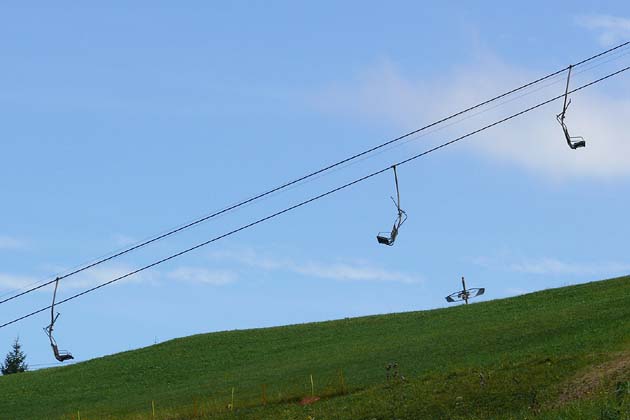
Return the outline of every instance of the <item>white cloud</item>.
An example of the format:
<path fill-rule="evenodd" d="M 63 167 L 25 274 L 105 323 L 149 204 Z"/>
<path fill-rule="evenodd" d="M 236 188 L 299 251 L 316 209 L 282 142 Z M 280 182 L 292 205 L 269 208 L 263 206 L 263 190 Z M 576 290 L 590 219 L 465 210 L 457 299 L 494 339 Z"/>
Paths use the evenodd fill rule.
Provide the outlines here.
<path fill-rule="evenodd" d="M 4 273 L 0 273 L 0 289 L 16 290 L 24 288 L 29 286 L 41 280 L 32 277 L 26 276 L 16 275 Z"/>
<path fill-rule="evenodd" d="M 166 273 L 161 273 L 156 270 L 147 270 L 116 281 L 112 284 L 146 283 L 153 284 L 164 279 L 193 283 L 215 285 L 222 285 L 231 283 L 237 280 L 236 272 L 225 270 L 211 270 L 193 267 L 181 267 Z M 108 266 L 98 266 L 60 281 L 60 290 L 69 291 L 83 290 L 111 281 L 134 271 L 134 267 L 120 264 Z M 18 291 L 26 289 L 51 280 L 53 278 L 37 278 L 32 276 L 18 275 L 6 273 L 0 273 L 0 290 Z M 60 273 L 68 272 L 69 270 L 58 267 L 48 267 L 50 271 Z M 54 284 L 37 290 L 49 294 Z"/>
<path fill-rule="evenodd" d="M 15 250 L 24 248 L 25 244 L 23 241 L 16 238 L 4 235 L 0 235 L 0 250 Z"/>
<path fill-rule="evenodd" d="M 73 276 L 61 280 L 59 284 L 61 288 L 68 290 L 86 289 L 104 283 L 122 276 L 134 270 L 132 267 L 121 265 L 107 267 L 96 267 Z M 20 290 L 34 286 L 52 280 L 52 278 L 38 278 L 31 276 L 19 275 L 4 273 L 0 273 L 0 289 Z M 159 276 L 157 272 L 148 270 L 143 272 L 130 276 L 115 282 L 114 284 L 119 284 L 133 282 L 152 282 L 157 280 Z M 53 286 L 49 286 L 37 290 L 48 293 Z M 63 270 L 56 269 L 54 271 L 63 273 Z"/>
<path fill-rule="evenodd" d="M 600 93 L 601 89 L 591 88 L 575 94 L 566 121 L 572 134 L 586 137 L 587 148 L 573 151 L 568 148 L 561 129 L 555 118 L 562 105 L 559 101 L 476 135 L 460 143 L 459 148 L 492 160 L 507 162 L 541 175 L 550 175 L 554 178 L 581 177 L 607 178 L 630 175 L 630 166 L 627 161 L 630 151 L 630 135 L 626 125 L 626 116 L 630 114 L 630 74 L 616 78 L 620 86 L 614 96 Z M 376 67 L 345 87 L 332 87 L 316 98 L 317 105 L 329 112 L 358 115 L 392 121 L 405 131 L 436 120 L 538 77 L 545 72 L 534 72 L 512 66 L 486 53 L 477 64 L 466 65 L 456 71 L 426 81 L 405 76 L 393 63 L 386 63 Z M 452 120 L 458 123 L 428 137 L 428 141 L 442 142 L 447 141 L 518 111 L 537 102 L 563 93 L 566 75 L 560 75 L 542 91 L 532 90 L 529 96 L 521 97 L 498 108 L 487 108 L 484 114 L 467 114 L 468 119 Z M 625 57 L 602 68 L 595 68 L 581 75 L 576 71 L 572 77 L 573 87 L 593 79 L 609 69 L 616 69 L 628 65 L 629 58 Z"/>
<path fill-rule="evenodd" d="M 366 281 L 383 281 L 407 283 L 412 283 L 417 282 L 417 278 L 400 272 L 387 270 L 368 265 L 353 265 L 342 263 L 325 264 L 309 262 L 305 264 L 292 264 L 286 267 L 289 270 L 306 276 L 337 280 Z"/>
<path fill-rule="evenodd" d="M 134 245 L 139 242 L 135 239 L 129 236 L 122 234 L 115 234 L 114 236 L 113 234 L 113 239 L 116 246 L 125 247 L 132 246 L 130 245 Z"/>
<path fill-rule="evenodd" d="M 65 288 L 82 289 L 92 287 L 116 279 L 129 273 L 137 268 L 125 265 L 113 265 L 111 266 L 98 266 L 76 275 L 63 280 Z M 115 282 L 114 284 L 149 282 L 155 282 L 159 277 L 159 272 L 148 270 L 130 276 Z"/>
<path fill-rule="evenodd" d="M 509 296 L 517 296 L 532 292 L 527 290 L 518 288 L 507 288 L 506 290 L 505 288 L 505 293 Z"/>
<path fill-rule="evenodd" d="M 181 267 L 166 274 L 166 276 L 171 279 L 191 283 L 197 283 L 213 285 L 223 285 L 234 282 L 237 278 L 237 276 L 234 272 L 225 270 L 209 270 L 204 268 L 188 267 Z"/>
<path fill-rule="evenodd" d="M 520 273 L 538 275 L 568 275 L 583 276 L 606 275 L 620 275 L 630 273 L 630 263 L 614 262 L 609 261 L 605 262 L 571 262 L 549 257 L 511 259 L 508 257 L 495 258 L 491 257 L 477 257 L 472 259 L 473 264 L 489 269 Z"/>
<path fill-rule="evenodd" d="M 585 15 L 576 17 L 576 23 L 579 25 L 588 29 L 599 33 L 599 41 L 602 45 L 607 47 L 622 42 L 627 41 L 630 37 L 630 19 L 626 18 L 607 15 Z"/>
<path fill-rule="evenodd" d="M 230 252 L 228 251 L 211 253 L 211 256 L 216 259 L 231 261 L 252 267 L 269 271 L 284 271 L 310 277 L 342 281 L 374 281 L 408 283 L 415 283 L 420 281 L 421 277 L 396 271 L 383 269 L 364 262 L 356 263 L 344 263 L 298 262 L 287 259 L 272 258 L 260 255 L 253 251 Z"/>

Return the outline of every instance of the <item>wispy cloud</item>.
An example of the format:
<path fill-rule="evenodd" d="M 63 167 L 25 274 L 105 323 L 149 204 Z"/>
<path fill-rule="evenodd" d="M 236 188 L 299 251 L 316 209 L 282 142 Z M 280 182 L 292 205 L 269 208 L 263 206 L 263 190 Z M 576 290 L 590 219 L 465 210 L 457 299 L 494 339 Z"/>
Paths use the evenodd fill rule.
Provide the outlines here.
<path fill-rule="evenodd" d="M 476 257 L 471 259 L 474 264 L 489 269 L 528 274 L 539 275 L 573 275 L 577 276 L 610 275 L 615 275 L 630 273 L 630 263 L 616 262 L 607 261 L 601 262 L 575 262 L 563 261 L 559 259 L 550 257 L 512 259 L 508 257 Z"/>
<path fill-rule="evenodd" d="M 340 281 L 374 281 L 408 283 L 415 283 L 421 281 L 420 276 L 384 269 L 365 262 L 350 263 L 344 262 L 323 263 L 310 261 L 300 262 L 289 259 L 274 258 L 260 254 L 251 250 L 244 251 L 231 251 L 215 252 L 210 255 L 215 259 L 229 261 L 267 271 L 283 271 L 298 274 L 303 276 Z"/>
<path fill-rule="evenodd" d="M 132 271 L 133 267 L 122 265 L 117 265 L 108 267 L 96 267 L 74 276 L 63 279 L 60 283 L 64 289 L 69 290 L 86 289 L 109 281 L 120 277 Z M 34 276 L 5 273 L 0 273 L 0 289 L 11 290 L 20 290 L 52 280 L 52 276 L 47 278 L 43 277 L 39 278 Z M 160 276 L 158 272 L 149 270 L 133 275 L 118 281 L 115 284 L 146 282 L 154 282 L 158 280 Z M 64 270 L 55 269 L 51 271 L 62 273 Z M 49 288 L 43 288 L 39 291 L 49 292 Z"/>
<path fill-rule="evenodd" d="M 95 286 L 118 278 L 134 271 L 134 267 L 121 264 L 103 267 L 96 267 L 85 272 L 69 278 L 64 279 L 64 286 L 68 288 L 81 289 Z M 150 283 L 158 281 L 160 276 L 159 272 L 155 271 L 147 270 L 120 280 L 113 284 L 138 283 Z"/>
<path fill-rule="evenodd" d="M 630 19 L 621 17 L 606 15 L 584 15 L 576 17 L 576 23 L 581 26 L 598 33 L 599 42 L 606 47 L 628 40 L 630 37 Z"/>
<path fill-rule="evenodd" d="M 10 236 L 4 235 L 0 235 L 0 250 L 14 250 L 23 249 L 26 245 L 24 241 Z"/>
<path fill-rule="evenodd" d="M 203 268 L 193 267 L 180 267 L 166 274 L 166 277 L 173 280 L 191 283 L 205 284 L 218 286 L 231 283 L 237 280 L 237 275 L 235 272 L 226 270 L 211 270 Z"/>
<path fill-rule="evenodd" d="M 180 267 L 168 272 L 161 272 L 157 270 L 147 270 L 116 281 L 115 285 L 134 283 L 156 284 L 161 281 L 170 280 L 201 284 L 216 285 L 222 285 L 234 282 L 238 277 L 236 272 L 228 270 L 217 270 L 195 267 Z M 121 264 L 102 267 L 98 266 L 73 276 L 63 279 L 60 284 L 64 291 L 72 290 L 84 290 L 119 278 L 135 270 L 134 267 Z M 27 275 L 4 273 L 0 273 L 0 290 L 14 291 L 26 289 L 53 279 L 55 277 L 38 277 Z M 47 270 L 54 273 L 63 273 L 68 271 L 65 267 L 51 266 Z M 38 290 L 48 293 L 51 286 Z"/>
<path fill-rule="evenodd" d="M 624 115 L 630 115 L 630 83 L 620 77 L 616 82 L 619 86 L 614 95 L 602 93 L 601 89 L 584 90 L 575 95 L 566 119 L 573 135 L 583 135 L 587 141 L 587 149 L 575 151 L 568 150 L 562 131 L 555 118 L 561 107 L 559 102 L 492 128 L 461 143 L 458 148 L 494 161 L 507 162 L 543 176 L 551 175 L 552 179 L 574 177 L 610 178 L 630 175 L 630 169 L 626 157 L 630 155 L 630 143 Z M 540 76 L 541 72 L 512 66 L 492 54 L 483 54 L 478 62 L 465 65 L 427 80 L 408 76 L 392 62 L 386 62 L 369 69 L 354 81 L 330 87 L 315 95 L 314 101 L 318 107 L 326 112 L 387 120 L 400 126 L 402 132 L 438 119 Z M 469 119 L 456 119 L 457 123 L 429 137 L 427 141 L 440 141 L 449 140 L 513 113 L 542 100 L 561 94 L 564 89 L 564 73 L 548 84 L 541 84 L 546 88 L 539 91 L 532 89 L 527 97 L 514 96 L 515 100 L 496 108 L 486 107 L 483 114 L 468 114 Z M 607 70 L 603 67 L 572 76 L 573 86 L 589 81 Z M 606 64 L 614 69 L 628 64 L 628 57 Z"/>
<path fill-rule="evenodd" d="M 41 280 L 33 277 L 19 275 L 15 275 L 6 273 L 0 273 L 0 290 L 15 290 L 22 289 L 31 285 Z"/>
<path fill-rule="evenodd" d="M 116 246 L 125 247 L 133 245 L 137 243 L 138 241 L 132 237 L 122 234 L 116 234 L 114 235 L 113 236 L 113 240 L 116 245 Z"/>
<path fill-rule="evenodd" d="M 523 289 L 517 288 L 508 288 L 503 292 L 509 296 L 514 296 L 530 293 L 531 291 Z"/>

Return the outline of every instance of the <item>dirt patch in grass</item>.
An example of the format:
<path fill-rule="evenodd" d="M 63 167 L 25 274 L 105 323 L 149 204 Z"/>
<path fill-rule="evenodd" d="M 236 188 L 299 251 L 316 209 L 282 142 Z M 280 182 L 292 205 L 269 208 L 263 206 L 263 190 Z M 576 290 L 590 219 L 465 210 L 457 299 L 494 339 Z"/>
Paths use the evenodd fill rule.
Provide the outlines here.
<path fill-rule="evenodd" d="M 557 401 L 556 406 L 561 406 L 571 401 L 582 399 L 587 399 L 607 385 L 613 383 L 620 381 L 626 381 L 630 380 L 630 350 L 616 354 L 613 358 L 606 362 L 586 369 L 581 371 L 565 385 Z"/>
<path fill-rule="evenodd" d="M 305 405 L 309 405 L 314 403 L 320 400 L 320 397 L 314 396 L 309 396 L 301 399 L 299 404 L 304 406 Z"/>

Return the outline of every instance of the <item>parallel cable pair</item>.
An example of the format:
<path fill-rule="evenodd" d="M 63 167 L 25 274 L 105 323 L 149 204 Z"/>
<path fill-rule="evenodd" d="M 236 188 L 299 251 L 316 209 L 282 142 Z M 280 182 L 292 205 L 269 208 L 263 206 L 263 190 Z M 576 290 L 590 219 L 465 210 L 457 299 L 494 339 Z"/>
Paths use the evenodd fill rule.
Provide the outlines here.
<path fill-rule="evenodd" d="M 222 239 L 299 208 L 374 177 L 390 170 L 392 165 L 381 169 L 308 199 L 225 233 L 149 264 L 62 300 L 56 303 L 57 306 L 121 280 L 154 267 Z M 515 113 L 463 135 L 405 159 L 394 164 L 394 166 L 400 166 L 408 163 L 479 133 L 537 109 L 552 102 L 565 97 L 567 93 L 563 93 Z M 630 65 L 582 85 L 567 92 L 569 94 L 574 93 L 630 70 Z M 0 325 L 2 328 L 50 309 L 50 305 Z"/>
<path fill-rule="evenodd" d="M 363 151 L 290 181 L 207 215 L 126 248 L 75 269 L 52 280 L 43 282 L 13 295 L 0 300 L 0 305 L 64 279 L 75 275 L 136 250 L 190 228 L 208 220 L 224 214 L 297 184 L 379 150 L 450 120 L 532 86 L 556 76 L 564 72 L 582 65 L 614 52 L 618 52 L 629 45 L 629 41 L 592 56 L 572 65 L 556 71 L 489 99 L 417 129 Z M 577 91 L 579 88 L 565 94 Z"/>

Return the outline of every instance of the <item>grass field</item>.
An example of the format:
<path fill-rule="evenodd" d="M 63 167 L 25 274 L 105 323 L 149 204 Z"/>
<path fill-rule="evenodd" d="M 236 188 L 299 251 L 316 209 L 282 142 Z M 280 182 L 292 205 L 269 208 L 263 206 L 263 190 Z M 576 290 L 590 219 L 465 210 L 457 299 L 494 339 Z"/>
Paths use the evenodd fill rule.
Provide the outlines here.
<path fill-rule="evenodd" d="M 187 337 L 66 367 L 55 368 L 0 377 L 0 419 L 167 419 L 218 418 L 322 420 L 327 419 L 630 419 L 630 276 L 609 280 L 539 292 L 512 298 L 435 310 L 366 317 L 273 328 L 214 333 Z M 322 399 L 312 404 L 301 405 L 299 400 L 313 393 Z M 398 367 L 387 371 L 385 366 L 395 361 Z"/>

